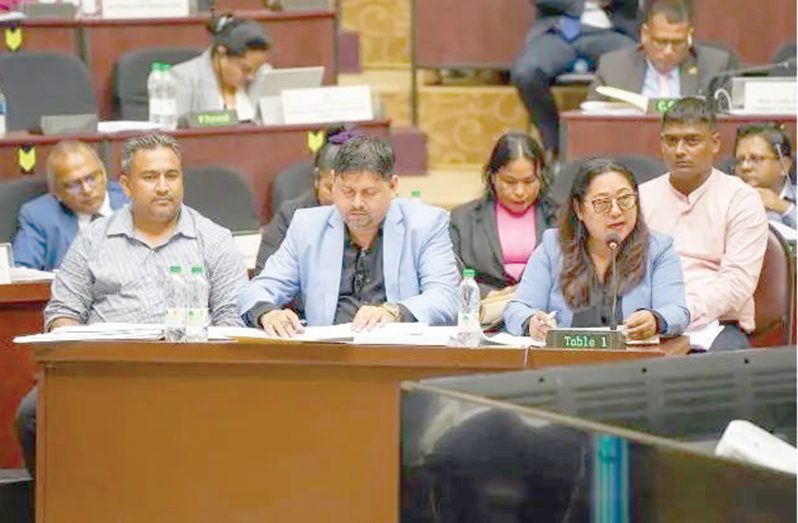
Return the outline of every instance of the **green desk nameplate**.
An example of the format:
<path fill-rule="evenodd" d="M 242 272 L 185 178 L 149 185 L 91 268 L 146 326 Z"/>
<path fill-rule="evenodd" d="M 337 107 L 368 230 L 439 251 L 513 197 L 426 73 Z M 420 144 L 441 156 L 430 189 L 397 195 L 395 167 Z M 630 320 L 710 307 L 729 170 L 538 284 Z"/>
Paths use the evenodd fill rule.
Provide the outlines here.
<path fill-rule="evenodd" d="M 239 123 L 239 119 L 235 110 L 226 110 L 222 111 L 217 111 L 195 112 L 191 113 L 188 119 L 188 127 L 193 128 L 214 127 L 234 125 Z"/>
<path fill-rule="evenodd" d="M 612 331 L 605 329 L 588 329 L 573 328 L 569 329 L 552 329 L 548 331 L 546 339 L 546 346 L 567 349 L 610 350 L 623 350 L 626 348 L 625 337 L 620 331 Z"/>

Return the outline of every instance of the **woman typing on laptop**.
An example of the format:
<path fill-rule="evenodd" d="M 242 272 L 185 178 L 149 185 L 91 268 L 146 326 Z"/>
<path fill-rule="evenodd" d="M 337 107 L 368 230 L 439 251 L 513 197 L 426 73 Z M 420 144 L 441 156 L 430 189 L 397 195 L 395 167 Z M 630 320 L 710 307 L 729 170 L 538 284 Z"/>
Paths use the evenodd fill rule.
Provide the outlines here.
<path fill-rule="evenodd" d="M 248 95 L 247 89 L 261 67 L 271 67 L 267 62 L 271 39 L 262 26 L 254 20 L 239 20 L 226 15 L 213 22 L 211 29 L 214 35 L 212 45 L 199 56 L 177 65 L 171 70 L 177 82 L 177 117 L 182 118 L 193 112 L 235 110 L 240 121 L 252 120 L 255 115 L 255 105 Z"/>

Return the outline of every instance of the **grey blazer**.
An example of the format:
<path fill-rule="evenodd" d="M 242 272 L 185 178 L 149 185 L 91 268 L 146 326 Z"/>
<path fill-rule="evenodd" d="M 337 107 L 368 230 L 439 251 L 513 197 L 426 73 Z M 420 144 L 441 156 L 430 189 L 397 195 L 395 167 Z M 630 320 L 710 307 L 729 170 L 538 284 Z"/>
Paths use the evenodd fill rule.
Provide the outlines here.
<path fill-rule="evenodd" d="M 604 100 L 607 99 L 595 91 L 597 87 L 607 85 L 638 93 L 642 92 L 647 66 L 646 58 L 641 46 L 624 48 L 601 55 L 594 79 L 589 88 L 588 100 Z M 680 66 L 680 87 L 682 96 L 706 95 L 712 78 L 720 72 L 737 68 L 736 59 L 726 51 L 696 44 Z"/>
<path fill-rule="evenodd" d="M 483 298 L 492 290 L 497 290 L 518 282 L 505 272 L 502 260 L 502 252 L 495 218 L 494 199 L 481 198 L 466 203 L 454 209 L 450 216 L 450 234 L 454 251 L 461 269 L 465 267 L 474 268 L 477 272 L 476 280 Z M 540 199 L 536 205 L 536 229 L 535 233 L 538 243 L 543 233 L 548 227 L 548 215 Z"/>
<path fill-rule="evenodd" d="M 211 57 L 211 51 L 209 47 L 200 55 L 188 61 L 178 64 L 171 69 L 177 83 L 177 110 L 178 118 L 185 116 L 192 112 L 224 110 L 221 94 L 221 90 L 212 66 Z"/>

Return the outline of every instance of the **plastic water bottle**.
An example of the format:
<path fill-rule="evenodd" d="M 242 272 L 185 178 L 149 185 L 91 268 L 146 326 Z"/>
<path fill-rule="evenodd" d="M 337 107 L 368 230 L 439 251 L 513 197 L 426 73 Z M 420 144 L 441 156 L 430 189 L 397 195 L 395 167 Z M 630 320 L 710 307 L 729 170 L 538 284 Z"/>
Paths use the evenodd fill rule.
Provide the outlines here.
<path fill-rule="evenodd" d="M 149 121 L 160 126 L 162 122 L 161 83 L 161 64 L 155 61 L 151 66 L 147 82 L 148 99 L 149 109 Z"/>
<path fill-rule="evenodd" d="M 178 119 L 177 110 L 177 86 L 176 81 L 171 71 L 172 67 L 170 64 L 161 64 L 161 119 L 161 129 L 169 131 L 177 128 Z"/>
<path fill-rule="evenodd" d="M 478 347 L 482 338 L 482 331 L 479 318 L 481 300 L 479 289 L 475 280 L 476 272 L 472 269 L 465 269 L 463 272 L 463 278 L 459 286 L 459 308 L 456 341 L 456 345 L 464 347 Z"/>
<path fill-rule="evenodd" d="M 165 323 L 165 336 L 167 341 L 183 341 L 185 338 L 186 314 L 186 301 L 187 297 L 186 286 L 186 279 L 183 277 L 180 265 L 173 265 L 169 267 L 169 276 L 167 282 L 167 297 Z"/>
<path fill-rule="evenodd" d="M 7 111 L 6 100 L 4 94 L 0 90 L 0 135 L 6 134 L 6 117 Z"/>
<path fill-rule="evenodd" d="M 204 269 L 200 266 L 191 266 L 191 276 L 187 280 L 187 299 L 186 321 L 185 340 L 189 342 L 200 342 L 208 340 L 208 314 L 209 286 L 204 274 Z"/>

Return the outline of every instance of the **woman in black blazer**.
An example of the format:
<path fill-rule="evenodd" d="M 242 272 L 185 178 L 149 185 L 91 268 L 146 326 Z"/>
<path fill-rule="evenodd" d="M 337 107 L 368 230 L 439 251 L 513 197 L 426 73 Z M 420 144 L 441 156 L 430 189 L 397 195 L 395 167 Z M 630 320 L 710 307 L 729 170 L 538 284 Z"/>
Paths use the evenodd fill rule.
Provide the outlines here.
<path fill-rule="evenodd" d="M 463 266 L 475 269 L 482 299 L 512 293 L 521 276 L 525 264 L 550 222 L 553 209 L 547 198 L 549 186 L 543 174 L 544 154 L 540 145 L 525 133 L 509 132 L 500 137 L 496 143 L 483 173 L 485 192 L 481 198 L 465 203 L 452 211 L 450 219 L 450 232 L 455 253 Z"/>

